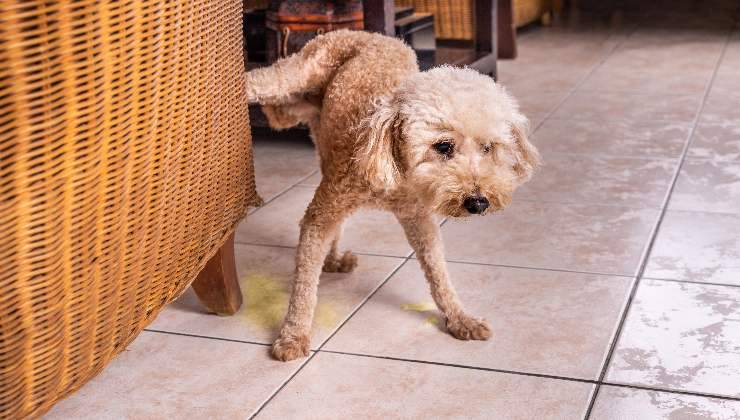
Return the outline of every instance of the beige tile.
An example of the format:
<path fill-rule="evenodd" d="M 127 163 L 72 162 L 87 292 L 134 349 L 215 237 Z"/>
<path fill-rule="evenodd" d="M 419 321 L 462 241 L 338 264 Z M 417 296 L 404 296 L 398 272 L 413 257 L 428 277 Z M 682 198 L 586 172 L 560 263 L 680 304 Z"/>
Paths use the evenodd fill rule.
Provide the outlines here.
<path fill-rule="evenodd" d="M 559 120 L 549 119 L 534 133 L 533 140 L 542 153 L 553 152 L 632 157 L 667 158 L 678 159 L 688 138 L 691 123 L 683 122 L 670 123 L 646 121 L 613 121 Z"/>
<path fill-rule="evenodd" d="M 279 133 L 271 136 L 255 136 L 254 143 L 254 154 L 255 176 L 258 191 L 263 199 L 268 201 L 289 188 L 318 169 L 318 158 L 310 139 L 305 138 L 289 137 L 281 137 Z"/>
<path fill-rule="evenodd" d="M 296 246 L 299 238 L 299 223 L 313 195 L 314 188 L 298 186 L 294 188 L 251 215 L 238 227 L 235 240 L 239 243 L 292 246 Z M 394 256 L 408 256 L 411 251 L 401 227 L 392 214 L 380 211 L 363 209 L 352 215 L 344 224 L 344 231 L 340 244 L 343 250 L 351 250 L 355 252 Z"/>
<path fill-rule="evenodd" d="M 523 113 L 528 116 L 533 115 L 546 115 L 553 111 L 558 104 L 568 95 L 568 91 L 552 92 L 546 92 L 527 90 L 522 89 L 521 91 L 511 90 L 518 102 Z"/>
<path fill-rule="evenodd" d="M 632 275 L 636 272 L 643 249 L 658 215 L 658 211 L 651 209 L 635 209 L 609 206 L 571 205 L 519 201 L 515 198 L 514 203 L 502 213 L 484 217 L 473 217 L 462 220 L 449 220 L 442 228 L 448 259 L 458 261 L 570 270 L 612 274 Z"/>
<path fill-rule="evenodd" d="M 681 390 L 726 396 L 740 397 L 740 343 L 736 340 L 740 335 L 740 288 L 670 282 L 655 280 L 642 280 L 633 302 L 607 374 L 607 380 L 619 383 L 636 384 L 671 390 Z"/>
<path fill-rule="evenodd" d="M 669 185 L 678 162 L 674 160 L 660 160 L 581 155 L 542 153 L 545 164 L 536 176 L 519 190 L 518 197 L 523 199 L 562 203 L 584 203 L 619 205 L 644 208 L 660 208 L 668 190 Z"/>
<path fill-rule="evenodd" d="M 647 93 L 637 93 L 597 92 L 577 91 L 566 100 L 554 113 L 553 117 L 559 119 L 567 119 L 609 121 L 628 119 L 640 121 L 668 121 L 689 122 L 693 120 L 697 112 L 700 103 L 701 95 L 658 95 Z"/>
<path fill-rule="evenodd" d="M 732 420 L 740 418 L 740 402 L 727 400 L 656 391 L 651 391 L 611 386 L 602 386 L 600 390 L 590 417 L 591 420 L 610 420 L 619 419 L 642 420 Z"/>
<path fill-rule="evenodd" d="M 347 419 L 352 418 L 375 419 L 402 418 L 417 419 L 428 418 L 505 419 L 513 420 L 550 419 L 574 419 L 583 417 L 592 386 L 588 384 L 416 363 L 324 353 L 319 353 L 265 408 L 256 418 L 261 419 L 287 419 L 291 418 L 314 419 Z"/>
<path fill-rule="evenodd" d="M 665 216 L 660 229 L 645 272 L 645 277 L 733 284 L 740 285 L 740 215 L 676 211 L 669 210 Z"/>
<path fill-rule="evenodd" d="M 656 60 L 652 54 L 649 58 L 635 59 L 631 57 L 614 57 L 604 63 L 597 71 L 591 74 L 580 88 L 581 91 L 635 92 L 636 93 L 650 92 L 656 94 L 703 94 L 705 91 L 713 73 L 715 62 L 707 63 L 707 61 L 701 60 L 699 62 L 704 64 L 699 66 L 693 63 L 655 62 Z M 610 61 L 628 61 L 630 63 L 625 65 L 621 65 Z M 683 68 L 681 72 L 675 72 L 677 67 Z M 693 67 L 688 67 L 688 65 L 694 64 Z"/>
<path fill-rule="evenodd" d="M 700 122 L 697 126 L 690 146 L 687 155 L 690 158 L 710 159 L 720 161 L 740 161 L 740 122 L 736 123 L 706 123 Z"/>
<path fill-rule="evenodd" d="M 302 185 L 314 187 L 318 187 L 318 186 L 322 178 L 321 172 L 317 172 L 308 178 L 299 183 L 299 185 Z"/>
<path fill-rule="evenodd" d="M 712 84 L 712 92 L 733 92 L 737 93 L 740 92 L 740 77 L 738 77 L 738 66 L 740 66 L 740 41 L 737 41 L 733 49 L 728 49 L 722 63 L 717 70 L 717 73 Z"/>
<path fill-rule="evenodd" d="M 718 163 L 711 161 L 697 161 L 687 160 L 683 166 L 669 204 L 669 209 L 682 210 L 692 210 L 710 212 L 740 213 L 740 163 Z"/>
<path fill-rule="evenodd" d="M 295 249 L 241 245 L 236 245 L 237 268 L 244 297 L 242 308 L 234 316 L 222 317 L 207 313 L 191 290 L 167 307 L 149 327 L 151 329 L 263 343 L 271 343 L 277 335 L 286 312 L 293 279 Z M 353 273 L 322 273 L 318 304 L 312 330 L 312 345 L 317 346 L 380 284 L 384 281 L 403 260 L 399 258 L 360 256 L 359 265 Z"/>
<path fill-rule="evenodd" d="M 324 347 L 329 350 L 375 355 L 588 379 L 597 379 L 633 280 L 627 277 L 616 277 L 462 264 L 449 264 L 450 275 L 468 314 L 489 319 L 494 336 L 488 341 L 460 341 L 446 333 L 443 319 L 435 307 L 423 275 L 416 261 L 409 261 L 351 319 Z"/>
<path fill-rule="evenodd" d="M 271 360 L 266 346 L 221 341 L 148 332 L 143 333 L 96 377 L 71 396 L 57 404 L 44 418 L 49 419 L 164 419 L 185 418 L 222 419 L 247 418 L 265 400 L 300 366 L 300 362 L 283 363 Z"/>
<path fill-rule="evenodd" d="M 737 111 L 740 106 L 740 92 L 734 91 L 729 91 L 713 89 L 711 93 L 707 97 L 699 119 L 700 124 L 720 124 L 725 126 L 740 125 L 740 112 Z"/>

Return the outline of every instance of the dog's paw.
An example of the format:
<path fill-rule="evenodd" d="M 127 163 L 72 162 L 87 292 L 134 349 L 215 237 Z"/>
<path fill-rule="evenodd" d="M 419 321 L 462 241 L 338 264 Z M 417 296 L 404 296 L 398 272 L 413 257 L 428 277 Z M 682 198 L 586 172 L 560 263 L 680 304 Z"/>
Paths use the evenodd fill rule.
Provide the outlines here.
<path fill-rule="evenodd" d="M 301 357 L 305 357 L 309 355 L 310 339 L 308 335 L 301 335 L 297 336 L 293 335 L 282 335 L 272 344 L 272 354 L 277 360 L 284 361 L 290 361 Z"/>
<path fill-rule="evenodd" d="M 446 326 L 448 332 L 456 338 L 462 340 L 488 340 L 491 336 L 491 328 L 487 321 L 481 318 L 475 318 L 463 314 L 447 319 Z"/>
<path fill-rule="evenodd" d="M 340 258 L 336 258 L 331 255 L 327 256 L 324 263 L 323 270 L 325 272 L 335 272 L 348 273 L 352 271 L 357 267 L 358 261 L 357 256 L 350 251 L 346 251 Z"/>

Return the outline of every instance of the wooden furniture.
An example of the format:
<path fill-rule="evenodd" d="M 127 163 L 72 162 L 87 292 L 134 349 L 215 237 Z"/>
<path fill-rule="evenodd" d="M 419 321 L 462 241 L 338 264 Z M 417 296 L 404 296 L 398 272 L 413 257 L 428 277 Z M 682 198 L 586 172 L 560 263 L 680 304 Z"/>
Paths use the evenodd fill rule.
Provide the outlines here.
<path fill-rule="evenodd" d="M 395 0 L 396 6 L 414 6 L 418 11 L 434 13 L 435 19 L 435 28 L 438 39 L 461 43 L 474 41 L 475 35 L 475 27 L 478 23 L 476 16 L 476 0 Z M 558 11 L 561 7 L 561 0 L 498 0 L 497 34 L 498 42 L 498 58 L 514 58 L 516 54 L 516 29 L 539 20 L 546 25 L 552 17 L 552 13 Z"/>
<path fill-rule="evenodd" d="M 474 39 L 472 48 L 458 46 L 442 47 L 438 44 L 436 53 L 438 64 L 447 63 L 457 65 L 466 65 L 483 73 L 496 77 L 497 41 L 497 4 L 499 0 L 474 0 L 473 6 L 475 12 Z M 396 2 L 392 0 L 364 0 L 364 12 L 365 30 L 394 35 L 393 19 Z"/>
<path fill-rule="evenodd" d="M 299 51 L 305 44 L 319 34 L 340 29 L 348 29 L 359 30 L 363 29 L 363 9 L 362 0 L 272 0 L 266 14 L 266 62 L 273 62 Z"/>
<path fill-rule="evenodd" d="M 199 0 L 122 2 L 58 0 L 27 0 L 21 6 L 4 2 L 0 47 L 0 137 L 0 311 L 0 418 L 36 418 L 98 373 L 149 324 L 166 304 L 180 295 L 194 280 L 195 291 L 212 311 L 226 314 L 235 312 L 241 300 L 233 259 L 233 232 L 249 205 L 257 204 L 251 156 L 251 139 L 246 105 L 240 0 L 206 2 Z"/>

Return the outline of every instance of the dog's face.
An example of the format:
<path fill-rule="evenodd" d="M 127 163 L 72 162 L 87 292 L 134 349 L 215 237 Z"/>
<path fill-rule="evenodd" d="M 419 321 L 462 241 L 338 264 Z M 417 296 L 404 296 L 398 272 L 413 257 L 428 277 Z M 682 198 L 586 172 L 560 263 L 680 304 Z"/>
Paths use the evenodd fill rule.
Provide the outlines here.
<path fill-rule="evenodd" d="M 393 97 L 382 100 L 364 127 L 368 142 L 361 158 L 365 162 L 369 179 L 375 188 L 400 191 L 414 195 L 426 206 L 441 215 L 455 217 L 489 213 L 504 208 L 510 201 L 514 189 L 530 178 L 533 170 L 539 163 L 538 153 L 526 138 L 528 120 L 519 112 L 517 102 L 490 78 L 472 70 L 442 67 L 412 76 L 401 84 Z"/>

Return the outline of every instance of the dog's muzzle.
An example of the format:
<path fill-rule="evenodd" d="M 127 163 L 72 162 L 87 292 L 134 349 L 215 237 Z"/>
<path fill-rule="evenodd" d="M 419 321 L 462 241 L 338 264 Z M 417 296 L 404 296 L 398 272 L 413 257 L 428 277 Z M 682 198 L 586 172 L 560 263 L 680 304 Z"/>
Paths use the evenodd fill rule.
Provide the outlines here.
<path fill-rule="evenodd" d="M 490 205 L 489 200 L 482 196 L 470 196 L 465 199 L 463 203 L 464 208 L 471 214 L 482 214 Z"/>

